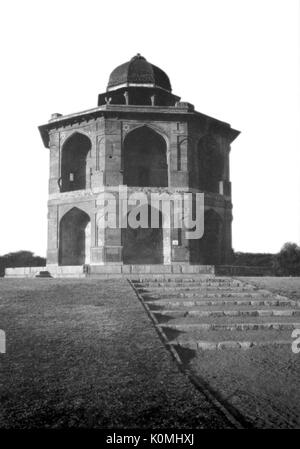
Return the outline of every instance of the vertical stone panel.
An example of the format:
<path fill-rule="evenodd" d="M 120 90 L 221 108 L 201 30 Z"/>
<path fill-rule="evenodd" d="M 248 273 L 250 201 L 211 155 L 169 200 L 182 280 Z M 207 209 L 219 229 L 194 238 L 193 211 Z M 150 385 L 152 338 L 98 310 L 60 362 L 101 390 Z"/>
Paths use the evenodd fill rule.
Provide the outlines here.
<path fill-rule="evenodd" d="M 105 123 L 105 186 L 116 186 L 123 183 L 123 176 L 121 172 L 122 168 L 121 160 L 122 134 L 121 132 L 122 128 L 122 122 L 117 120 L 106 120 Z"/>
<path fill-rule="evenodd" d="M 47 255 L 47 264 L 58 264 L 58 247 L 59 243 L 58 234 L 58 207 L 55 205 L 48 207 L 48 232 Z"/>
<path fill-rule="evenodd" d="M 58 182 L 60 175 L 60 145 L 59 132 L 50 133 L 49 156 L 49 194 L 58 193 L 59 191 L 59 186 Z"/>

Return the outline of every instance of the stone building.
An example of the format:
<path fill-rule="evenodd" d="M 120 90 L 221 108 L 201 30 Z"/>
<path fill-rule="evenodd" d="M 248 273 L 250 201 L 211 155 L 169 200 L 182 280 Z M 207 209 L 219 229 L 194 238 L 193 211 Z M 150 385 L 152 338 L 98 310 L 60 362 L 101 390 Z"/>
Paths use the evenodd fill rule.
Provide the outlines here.
<path fill-rule="evenodd" d="M 192 104 L 180 101 L 180 97 L 173 94 L 168 76 L 160 69 L 138 54 L 129 61 L 115 68 L 110 75 L 106 92 L 98 95 L 98 107 L 69 115 L 53 114 L 48 123 L 39 127 L 44 144 L 50 151 L 50 173 L 49 180 L 47 265 L 53 269 L 59 266 L 141 265 L 155 264 L 172 266 L 177 264 L 196 265 L 227 264 L 230 260 L 232 210 L 229 165 L 230 144 L 240 134 L 228 124 L 196 111 Z M 170 226 L 167 230 L 160 224 L 156 229 L 99 228 L 99 193 L 125 185 L 129 192 L 143 191 L 148 195 L 152 192 L 204 192 L 205 216 L 204 236 L 199 240 L 187 240 L 181 229 Z"/>

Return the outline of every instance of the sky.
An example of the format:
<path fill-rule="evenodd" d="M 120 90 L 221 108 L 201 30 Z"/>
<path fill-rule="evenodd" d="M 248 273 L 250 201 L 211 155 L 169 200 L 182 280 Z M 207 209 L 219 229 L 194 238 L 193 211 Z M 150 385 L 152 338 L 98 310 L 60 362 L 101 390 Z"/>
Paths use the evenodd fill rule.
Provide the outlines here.
<path fill-rule="evenodd" d="M 86 0 L 11 0 L 0 4 L 1 69 L 0 74 L 1 128 L 0 191 L 1 207 L 0 234 L 0 254 L 25 249 L 42 256 L 46 255 L 49 150 L 44 148 L 37 127 L 47 122 L 53 112 L 66 114 L 97 107 L 97 94 L 105 91 L 110 72 L 139 52 L 152 63 L 160 67 L 169 75 L 174 94 L 195 105 L 196 110 L 226 122 L 242 132 L 231 146 L 231 171 L 233 210 L 233 247 L 235 251 L 260 252 L 278 252 L 285 242 L 292 241 L 300 244 L 300 51 L 299 0 L 153 0 L 147 3 L 135 0 L 120 1 Z"/>

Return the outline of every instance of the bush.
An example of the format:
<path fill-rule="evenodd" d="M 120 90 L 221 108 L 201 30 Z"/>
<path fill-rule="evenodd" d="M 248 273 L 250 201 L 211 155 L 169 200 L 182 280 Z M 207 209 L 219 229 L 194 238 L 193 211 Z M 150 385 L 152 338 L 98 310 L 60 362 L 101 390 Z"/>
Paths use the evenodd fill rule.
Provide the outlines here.
<path fill-rule="evenodd" d="M 235 252 L 233 256 L 233 258 L 232 265 L 236 266 L 255 267 L 267 267 L 273 270 L 274 260 L 276 256 L 275 254 L 267 253 L 251 253 Z"/>
<path fill-rule="evenodd" d="M 283 246 L 280 252 L 276 256 L 274 265 L 275 267 L 276 274 L 282 276 L 300 276 L 300 248 L 296 243 L 286 242 Z"/>
<path fill-rule="evenodd" d="M 14 252 L 6 254 L 0 257 L 0 276 L 4 276 L 5 272 L 5 268 L 21 267 L 38 266 L 46 266 L 46 259 L 39 256 L 35 256 L 33 252 L 29 251 L 17 251 L 19 252 Z"/>

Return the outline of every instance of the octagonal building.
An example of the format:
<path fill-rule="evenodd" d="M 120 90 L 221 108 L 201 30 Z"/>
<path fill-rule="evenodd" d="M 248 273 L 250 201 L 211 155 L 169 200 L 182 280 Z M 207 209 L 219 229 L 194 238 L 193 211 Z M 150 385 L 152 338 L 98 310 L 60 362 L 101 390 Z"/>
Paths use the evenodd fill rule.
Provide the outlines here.
<path fill-rule="evenodd" d="M 229 264 L 232 252 L 231 237 L 232 208 L 229 169 L 230 145 L 239 133 L 228 124 L 196 111 L 192 104 L 180 101 L 180 97 L 173 95 L 169 76 L 163 71 L 138 54 L 129 61 L 115 68 L 110 75 L 106 91 L 98 95 L 98 107 L 67 115 L 53 114 L 48 123 L 39 127 L 44 144 L 50 151 L 47 266 L 52 271 L 63 269 L 76 272 L 83 267 L 91 272 L 102 272 L 113 266 L 120 272 L 131 272 L 133 266 L 153 266 L 178 267 Z M 143 192 L 148 195 L 154 192 L 171 194 L 187 192 L 204 193 L 204 236 L 195 240 L 187 240 L 182 230 L 171 225 L 167 230 L 161 225 L 155 229 L 105 228 L 99 227 L 99 196 L 104 191 L 114 191 L 120 186 L 127 186 L 128 193 Z"/>

